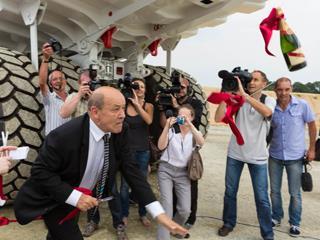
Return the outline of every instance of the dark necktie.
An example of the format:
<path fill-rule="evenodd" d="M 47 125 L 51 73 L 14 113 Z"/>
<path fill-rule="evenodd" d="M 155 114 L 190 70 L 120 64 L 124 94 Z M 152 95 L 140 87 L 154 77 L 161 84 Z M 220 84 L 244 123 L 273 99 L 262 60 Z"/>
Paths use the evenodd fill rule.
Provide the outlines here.
<path fill-rule="evenodd" d="M 104 142 L 104 161 L 102 169 L 97 182 L 96 189 L 96 195 L 97 199 L 101 199 L 102 197 L 105 186 L 106 181 L 109 169 L 109 144 L 110 134 L 105 134 L 103 138 Z"/>
<path fill-rule="evenodd" d="M 98 200 L 102 198 L 106 182 L 107 176 L 108 178 L 109 164 L 109 145 L 110 135 L 112 134 L 105 134 L 103 138 L 104 142 L 104 159 L 103 166 L 96 185 L 96 197 Z M 96 211 L 97 211 L 98 207 L 94 207 L 89 213 L 91 215 L 91 219 L 92 219 Z"/>

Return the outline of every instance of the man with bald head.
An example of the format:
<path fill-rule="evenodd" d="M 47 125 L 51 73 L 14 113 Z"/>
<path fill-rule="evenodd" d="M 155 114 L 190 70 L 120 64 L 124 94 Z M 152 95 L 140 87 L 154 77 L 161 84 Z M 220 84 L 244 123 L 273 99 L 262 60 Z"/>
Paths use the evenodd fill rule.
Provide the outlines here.
<path fill-rule="evenodd" d="M 43 105 L 44 105 L 46 122 L 45 127 L 45 135 L 48 135 L 50 131 L 70 120 L 70 118 L 62 118 L 59 114 L 60 109 L 66 99 L 68 95 L 66 88 L 67 83 L 65 77 L 64 73 L 58 70 L 55 70 L 50 73 L 48 78 L 48 69 L 53 53 L 53 49 L 49 43 L 45 43 L 42 47 L 42 60 L 39 71 L 39 84 Z M 49 85 L 52 90 L 52 93 L 49 89 Z M 48 79 L 48 85 L 47 82 L 47 77 Z"/>
<path fill-rule="evenodd" d="M 83 239 L 75 217 L 61 224 L 58 223 L 75 207 L 84 212 L 99 205 L 99 200 L 81 192 L 74 188 L 79 187 L 93 190 L 104 171 L 104 141 L 106 134 L 110 137 L 108 150 L 109 160 L 109 165 L 103 193 L 104 197 L 109 196 L 118 170 L 123 174 L 131 188 L 136 192 L 140 202 L 144 204 L 149 212 L 159 223 L 165 225 L 172 233 L 186 234 L 186 230 L 174 222 L 165 215 L 163 209 L 154 196 L 150 187 L 141 173 L 131 155 L 128 146 L 128 127 L 123 122 L 125 115 L 125 100 L 122 94 L 116 89 L 109 87 L 102 87 L 94 91 L 88 102 L 88 113 L 65 124 L 51 132 L 47 137 L 31 170 L 31 176 L 21 188 L 14 205 L 16 217 L 20 224 L 26 224 L 42 215 L 52 239 L 56 240 L 61 239 L 76 240 Z"/>

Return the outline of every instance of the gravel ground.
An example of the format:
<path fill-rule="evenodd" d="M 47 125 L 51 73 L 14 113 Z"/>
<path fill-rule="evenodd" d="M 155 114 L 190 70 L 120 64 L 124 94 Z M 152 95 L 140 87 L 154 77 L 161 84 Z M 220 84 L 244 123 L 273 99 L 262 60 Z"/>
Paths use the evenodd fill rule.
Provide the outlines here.
<path fill-rule="evenodd" d="M 225 126 L 211 126 L 205 145 L 201 151 L 205 166 L 205 171 L 203 179 L 199 183 L 199 199 L 198 216 L 196 224 L 190 231 L 191 239 L 244 239 L 248 240 L 261 239 L 256 214 L 252 188 L 249 174 L 246 167 L 243 172 L 238 197 L 238 225 L 228 237 L 222 238 L 217 235 L 217 230 L 222 224 L 221 218 L 223 205 L 224 183 L 224 175 L 226 159 L 226 153 L 230 132 L 229 128 Z M 302 230 L 301 239 L 320 239 L 320 176 L 320 162 L 313 162 L 311 173 L 313 177 L 314 189 L 312 193 L 303 193 L 303 201 Z M 34 221 L 33 223 L 23 226 L 13 223 L 7 226 L 0 227 L 0 240 L 44 240 L 46 235 L 46 230 L 42 221 Z M 129 219 L 128 231 L 128 235 L 131 240 L 138 239 L 156 239 L 156 224 L 153 220 L 151 228 L 144 228 L 139 221 L 136 207 L 132 207 Z M 101 222 L 100 227 L 94 235 L 88 239 L 94 240 L 103 239 L 116 239 L 115 233 L 112 227 L 110 215 L 106 206 L 103 206 L 101 212 L 104 217 Z M 287 208 L 289 199 L 287 187 L 286 174 L 284 174 L 283 187 L 283 195 L 285 215 L 281 227 L 276 228 L 275 235 L 275 239 L 292 239 L 287 233 L 289 228 L 288 223 Z M 12 207 L 10 206 L 0 209 L 0 217 L 2 215 L 13 218 Z M 155 172 L 149 177 L 157 193 L 157 189 L 155 179 Z M 80 220 L 80 226 L 83 227 L 85 223 L 85 214 L 82 214 Z"/>

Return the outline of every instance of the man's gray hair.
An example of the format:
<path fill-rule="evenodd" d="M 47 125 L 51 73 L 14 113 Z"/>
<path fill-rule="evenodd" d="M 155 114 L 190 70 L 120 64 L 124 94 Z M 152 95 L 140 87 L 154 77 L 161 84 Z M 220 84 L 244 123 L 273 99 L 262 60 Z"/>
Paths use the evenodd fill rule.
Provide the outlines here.
<path fill-rule="evenodd" d="M 49 74 L 48 80 L 49 78 L 49 84 L 52 80 L 54 71 L 55 72 L 60 72 L 64 80 L 65 78 L 66 80 L 65 75 L 62 71 L 58 70 L 55 70 L 53 71 Z"/>

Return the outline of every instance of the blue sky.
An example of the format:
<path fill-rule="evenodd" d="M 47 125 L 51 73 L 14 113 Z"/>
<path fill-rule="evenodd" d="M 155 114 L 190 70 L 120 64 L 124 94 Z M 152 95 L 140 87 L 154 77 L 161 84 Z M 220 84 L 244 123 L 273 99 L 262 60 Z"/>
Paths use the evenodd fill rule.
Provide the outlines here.
<path fill-rule="evenodd" d="M 318 77 L 320 70 L 320 35 L 319 31 L 320 13 L 320 0 L 269 0 L 263 9 L 250 14 L 236 14 L 229 16 L 227 22 L 214 28 L 208 28 L 200 29 L 197 35 L 186 39 L 182 39 L 176 48 L 172 53 L 172 66 L 181 69 L 190 74 L 203 86 L 211 86 L 220 87 L 221 80 L 217 75 L 218 71 L 222 69 L 231 70 L 237 65 L 250 70 L 259 69 L 265 72 L 271 82 L 283 76 L 289 77 L 292 81 L 309 82 L 320 81 Z M 269 50 L 277 56 L 275 57 L 270 56 L 265 53 L 263 39 L 259 29 L 259 25 L 262 20 L 269 15 L 272 8 L 280 6 L 283 9 L 287 22 L 296 34 L 299 39 L 308 64 L 305 68 L 295 72 L 289 72 L 281 53 L 279 41 L 279 31 L 274 31 L 271 41 L 269 45 Z M 160 48 L 156 57 L 149 56 L 145 59 L 145 63 L 149 64 L 162 66 L 166 64 L 166 55 Z"/>

